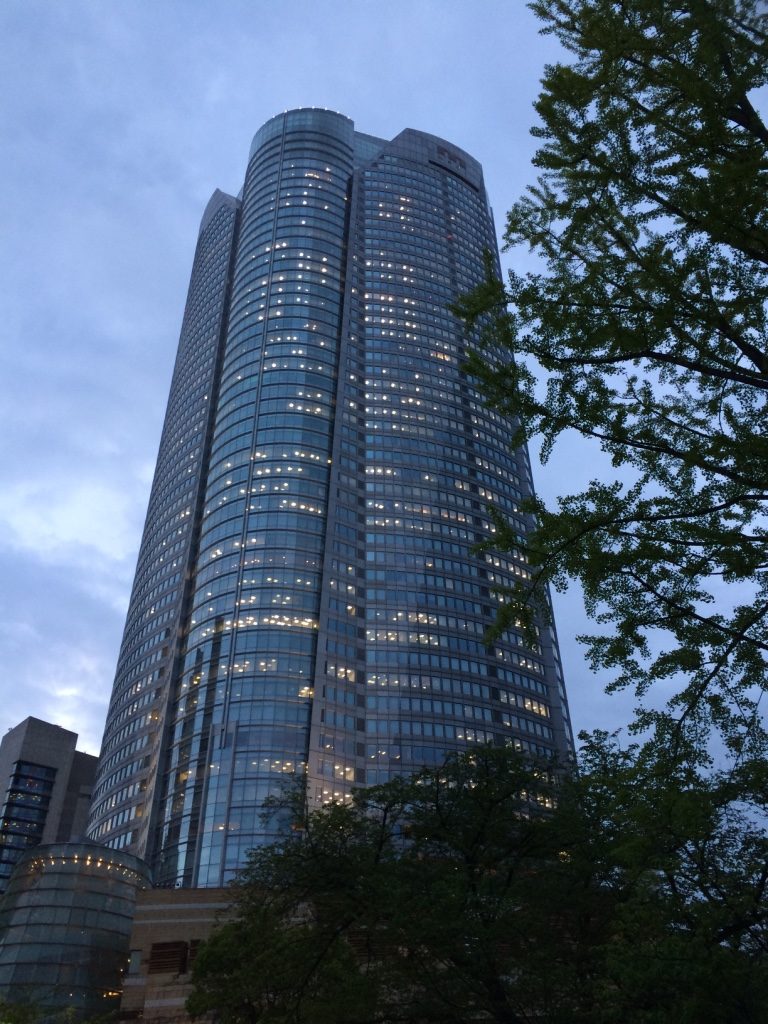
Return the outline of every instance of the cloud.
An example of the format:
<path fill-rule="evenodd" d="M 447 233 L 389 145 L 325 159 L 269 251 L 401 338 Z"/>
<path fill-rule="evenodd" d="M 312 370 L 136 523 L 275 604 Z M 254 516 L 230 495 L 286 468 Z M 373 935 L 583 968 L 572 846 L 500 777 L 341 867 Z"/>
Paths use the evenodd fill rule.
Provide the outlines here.
<path fill-rule="evenodd" d="M 0 638 L 7 660 L 10 656 L 14 666 L 12 679 L 6 679 L 3 691 L 3 712 L 6 721 L 11 727 L 31 715 L 79 733 L 78 749 L 91 753 L 98 753 L 106 710 L 109 687 L 114 670 L 113 657 L 103 651 L 103 638 L 95 634 L 89 640 L 77 634 L 70 640 L 52 640 L 49 622 L 54 613 L 52 608 L 47 615 L 43 612 L 39 619 L 39 629 L 28 621 L 6 620 L 0 627 Z"/>
<path fill-rule="evenodd" d="M 0 516 L 5 542 L 14 547 L 27 550 L 42 560 L 68 563 L 78 548 L 90 552 L 109 562 L 122 562 L 135 548 L 136 540 L 134 526 L 128 513 L 126 500 L 119 490 L 94 481 L 52 482 L 38 480 L 12 484 L 0 494 Z"/>
<path fill-rule="evenodd" d="M 82 603 L 86 595 L 92 600 L 106 605 L 121 616 L 125 613 L 140 531 L 135 500 L 114 484 L 85 480 L 70 481 L 49 479 L 9 483 L 0 494 L 0 551 L 22 557 L 29 571 L 32 564 L 59 570 L 69 602 Z"/>

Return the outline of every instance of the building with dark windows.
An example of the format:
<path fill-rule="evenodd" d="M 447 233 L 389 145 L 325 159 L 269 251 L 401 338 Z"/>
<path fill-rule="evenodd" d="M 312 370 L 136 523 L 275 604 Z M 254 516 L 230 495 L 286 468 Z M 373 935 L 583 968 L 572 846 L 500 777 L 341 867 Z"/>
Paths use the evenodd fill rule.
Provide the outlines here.
<path fill-rule="evenodd" d="M 5 890 L 14 867 L 26 850 L 42 843 L 66 842 L 84 837 L 97 762 L 97 757 L 76 750 L 77 734 L 61 727 L 35 718 L 29 717 L 7 732 L 0 743 L 0 801 L 0 894 Z"/>
<path fill-rule="evenodd" d="M 490 645 L 485 639 L 504 586 L 529 574 L 523 556 L 475 548 L 494 536 L 490 502 L 514 519 L 521 534 L 529 525 L 518 504 L 533 491 L 527 452 L 508 448 L 513 424 L 488 409 L 462 366 L 469 342 L 447 307 L 484 277 L 484 253 L 498 249 L 479 162 L 449 142 L 409 129 L 390 141 L 363 134 L 342 114 L 304 108 L 274 117 L 256 133 L 240 198 L 215 191 L 201 223 L 165 423 L 105 732 L 89 823 L 90 838 L 148 859 L 159 886 L 216 887 L 232 877 L 250 848 L 271 839 L 278 824 L 263 818 L 263 801 L 296 771 L 306 771 L 312 800 L 344 799 L 350 789 L 441 762 L 448 752 L 491 742 L 536 754 L 568 756 L 572 740 L 554 629 L 543 622 L 535 647 L 513 630 Z"/>

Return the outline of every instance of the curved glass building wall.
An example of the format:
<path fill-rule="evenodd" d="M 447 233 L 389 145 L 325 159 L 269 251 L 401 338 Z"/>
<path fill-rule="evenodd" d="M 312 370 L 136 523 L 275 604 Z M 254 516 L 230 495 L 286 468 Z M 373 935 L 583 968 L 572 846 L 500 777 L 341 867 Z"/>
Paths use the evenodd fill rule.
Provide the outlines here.
<path fill-rule="evenodd" d="M 352 173 L 353 125 L 347 118 L 321 111 L 299 111 L 273 118 L 255 137 L 245 185 L 226 342 L 200 534 L 198 567 L 184 665 L 174 706 L 167 794 L 161 821 L 163 855 L 157 883 L 219 884 L 222 867 L 234 871 L 263 834 L 259 821 L 260 806 L 280 776 L 304 768 L 308 742 L 334 415 L 343 284 L 348 184 Z"/>
<path fill-rule="evenodd" d="M 196 556 L 201 497 L 204 486 L 230 280 L 232 253 L 240 202 L 217 190 L 208 204 L 201 223 L 160 446 L 103 739 L 89 822 L 89 835 L 94 840 L 147 857 L 160 762 L 164 759 L 166 712 L 182 642 L 191 566 Z"/>
<path fill-rule="evenodd" d="M 141 829 L 126 825 L 133 851 L 150 857 L 159 885 L 222 885 L 244 862 L 247 850 L 271 838 L 277 825 L 262 818 L 263 801 L 293 772 L 307 770 L 313 799 L 344 798 L 351 788 L 442 761 L 447 751 L 482 743 L 509 744 L 539 754 L 568 754 L 571 738 L 554 633 L 547 625 L 534 649 L 512 633 L 491 647 L 483 639 L 497 607 L 494 589 L 528 572 L 522 557 L 473 553 L 474 545 L 492 536 L 489 501 L 528 526 L 517 511 L 519 499 L 532 492 L 527 455 L 507 448 L 512 426 L 487 409 L 463 368 L 466 341 L 447 306 L 484 276 L 484 252 L 497 246 L 480 167 L 472 157 L 441 139 L 409 129 L 390 142 L 357 132 L 344 115 L 313 109 L 288 112 L 267 122 L 254 139 L 240 205 L 229 199 L 228 243 L 207 266 L 220 286 L 210 310 L 198 287 L 191 288 L 184 327 L 212 318 L 200 350 L 212 358 L 208 428 L 195 471 L 197 499 L 189 507 L 190 532 L 164 682 L 156 688 L 160 711 L 146 777 Z M 92 820 L 93 835 L 114 842 L 103 822 L 121 803 L 114 786 L 100 791 Z M 121 730 L 124 684 L 116 685 L 102 756 L 110 764 L 112 739 Z M 156 475 L 156 487 L 176 489 L 175 462 Z M 152 505 L 146 531 L 156 537 Z"/>

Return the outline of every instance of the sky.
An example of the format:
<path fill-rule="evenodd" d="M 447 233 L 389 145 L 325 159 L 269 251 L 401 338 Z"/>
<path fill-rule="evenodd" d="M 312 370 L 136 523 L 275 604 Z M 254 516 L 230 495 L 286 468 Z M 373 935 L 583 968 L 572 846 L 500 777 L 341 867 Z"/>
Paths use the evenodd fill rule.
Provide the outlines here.
<path fill-rule="evenodd" d="M 200 217 L 214 188 L 237 194 L 242 184 L 250 141 L 258 127 L 277 112 L 299 106 L 327 107 L 350 115 L 359 130 L 390 139 L 406 126 L 444 137 L 481 160 L 500 231 L 506 210 L 534 179 L 533 105 L 545 64 L 561 57 L 556 40 L 539 36 L 537 21 L 520 0 L 292 0 L 291 4 L 253 0 L 2 0 L 0 6 L 0 321 L 0 627 L 0 735 L 31 714 L 80 733 L 80 749 L 98 753 L 149 491 Z M 555 612 L 575 728 L 616 728 L 627 720 L 633 702 L 627 695 L 609 697 L 586 665 L 575 635 L 589 629 L 578 592 L 555 596 Z M 534 472 L 537 489 L 548 501 L 590 479 L 595 455 L 574 442 Z M 520 268 L 527 256 L 510 256 Z"/>

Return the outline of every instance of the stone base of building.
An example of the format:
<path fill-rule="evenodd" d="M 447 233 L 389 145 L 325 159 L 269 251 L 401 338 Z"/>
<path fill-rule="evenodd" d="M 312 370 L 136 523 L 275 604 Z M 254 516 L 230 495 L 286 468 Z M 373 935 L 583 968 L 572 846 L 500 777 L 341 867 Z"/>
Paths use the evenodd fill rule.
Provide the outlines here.
<path fill-rule="evenodd" d="M 213 929 L 226 918 L 231 906 L 231 892 L 226 889 L 156 889 L 139 893 L 130 940 L 130 957 L 128 969 L 123 981 L 123 993 L 119 1019 L 122 1024 L 139 1020 L 144 1024 L 186 1024 L 190 1019 L 185 1010 L 186 1000 L 191 992 L 191 970 L 199 943 L 210 936 Z"/>

